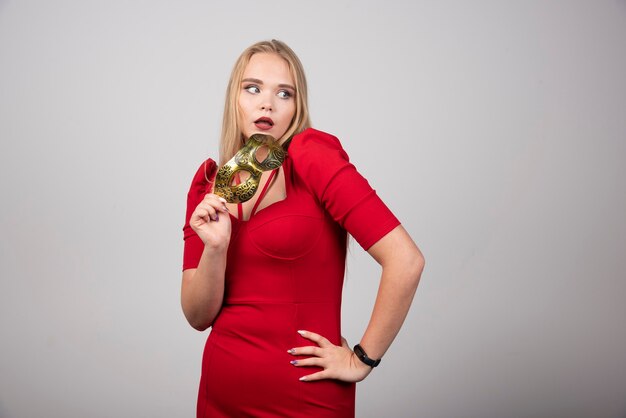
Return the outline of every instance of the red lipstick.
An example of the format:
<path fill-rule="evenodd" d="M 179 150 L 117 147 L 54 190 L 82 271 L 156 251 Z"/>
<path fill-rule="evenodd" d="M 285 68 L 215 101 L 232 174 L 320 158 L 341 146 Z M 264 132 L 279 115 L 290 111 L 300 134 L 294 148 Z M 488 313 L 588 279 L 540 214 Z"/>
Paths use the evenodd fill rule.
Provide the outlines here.
<path fill-rule="evenodd" d="M 261 130 L 268 130 L 272 128 L 274 124 L 272 120 L 273 119 L 271 119 L 267 117 L 262 117 L 258 119 L 257 119 L 254 123 L 257 128 Z"/>

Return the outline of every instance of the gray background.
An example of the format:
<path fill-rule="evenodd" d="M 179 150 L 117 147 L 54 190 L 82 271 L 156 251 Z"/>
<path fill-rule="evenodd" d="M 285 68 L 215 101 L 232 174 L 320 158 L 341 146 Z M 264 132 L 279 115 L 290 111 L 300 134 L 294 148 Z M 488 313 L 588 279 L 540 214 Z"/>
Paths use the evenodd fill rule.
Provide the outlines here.
<path fill-rule="evenodd" d="M 310 81 L 313 125 L 340 137 L 352 159 L 399 217 L 427 256 L 427 268 L 407 322 L 380 367 L 358 386 L 358 417 L 626 417 L 626 216 L 626 2 L 622 0 L 554 1 L 268 1 L 264 2 L 158 1 L 0 1 L 0 244 L 0 417 L 193 417 L 205 334 L 188 327 L 179 305 L 182 228 L 187 187 L 201 160 L 216 155 L 226 81 L 237 54 L 253 42 L 274 37 L 288 42 L 301 57 Z M 344 334 L 352 344 L 361 337 L 375 294 L 379 271 L 369 256 L 353 243 L 344 300 Z"/>

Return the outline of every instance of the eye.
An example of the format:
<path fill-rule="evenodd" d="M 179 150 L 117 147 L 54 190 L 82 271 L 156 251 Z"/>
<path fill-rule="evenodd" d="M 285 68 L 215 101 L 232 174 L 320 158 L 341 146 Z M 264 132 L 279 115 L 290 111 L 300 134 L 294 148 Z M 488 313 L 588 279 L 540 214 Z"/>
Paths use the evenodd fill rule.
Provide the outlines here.
<path fill-rule="evenodd" d="M 289 91 L 285 90 L 281 90 L 277 93 L 278 97 L 279 97 L 283 99 L 287 99 L 291 97 L 292 97 L 292 95 Z"/>
<path fill-rule="evenodd" d="M 244 89 L 250 93 L 255 94 L 259 93 L 260 91 L 260 89 L 255 85 L 249 85 L 244 87 Z"/>

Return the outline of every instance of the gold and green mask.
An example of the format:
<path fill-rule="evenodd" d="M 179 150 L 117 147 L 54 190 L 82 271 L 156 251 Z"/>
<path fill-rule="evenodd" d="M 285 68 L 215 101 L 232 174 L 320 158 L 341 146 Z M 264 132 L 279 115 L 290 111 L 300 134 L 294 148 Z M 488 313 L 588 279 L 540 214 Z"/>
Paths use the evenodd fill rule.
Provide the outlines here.
<path fill-rule="evenodd" d="M 231 203 L 242 203 L 252 198 L 256 192 L 263 172 L 275 169 L 281 166 L 286 156 L 286 151 L 272 136 L 260 134 L 253 134 L 248 140 L 242 148 L 227 162 L 218 170 L 215 181 L 214 193 Z M 234 184 L 235 177 L 240 172 L 247 172 L 249 177 L 239 184 Z M 261 162 L 257 158 L 257 153 L 261 147 L 267 147 L 267 156 Z"/>

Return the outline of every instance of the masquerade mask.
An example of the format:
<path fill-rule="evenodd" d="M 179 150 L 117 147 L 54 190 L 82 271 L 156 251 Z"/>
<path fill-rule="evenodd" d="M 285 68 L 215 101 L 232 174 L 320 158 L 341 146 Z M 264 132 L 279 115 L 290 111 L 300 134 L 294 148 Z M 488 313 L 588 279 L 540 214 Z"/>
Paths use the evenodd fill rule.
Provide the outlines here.
<path fill-rule="evenodd" d="M 227 162 L 218 170 L 215 181 L 214 193 L 231 203 L 241 203 L 246 201 L 253 197 L 258 188 L 262 172 L 278 168 L 282 165 L 286 155 L 284 148 L 272 137 L 268 135 L 258 134 L 253 134 L 248 140 L 244 146 Z M 250 175 L 246 180 L 239 184 L 233 184 L 234 176 L 241 171 L 246 172 Z M 257 158 L 257 153 L 261 147 L 265 147 L 268 153 L 265 159 L 260 162 Z"/>

